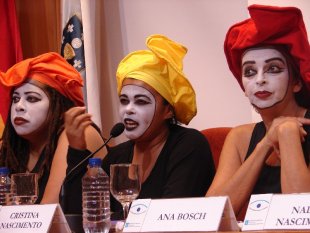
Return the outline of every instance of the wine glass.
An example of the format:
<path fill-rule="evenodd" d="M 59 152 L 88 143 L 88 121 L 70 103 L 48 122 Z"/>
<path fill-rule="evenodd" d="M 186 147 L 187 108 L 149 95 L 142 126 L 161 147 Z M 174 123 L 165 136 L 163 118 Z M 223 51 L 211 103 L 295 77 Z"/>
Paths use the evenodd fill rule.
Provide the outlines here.
<path fill-rule="evenodd" d="M 139 166 L 134 164 L 114 164 L 110 166 L 110 189 L 113 196 L 122 204 L 124 216 L 124 220 L 126 220 L 131 202 L 136 199 L 139 194 L 141 186 L 139 170 Z"/>
<path fill-rule="evenodd" d="M 34 204 L 38 197 L 38 175 L 35 173 L 17 173 L 11 175 L 11 190 L 12 200 L 11 200 L 13 205 Z"/>

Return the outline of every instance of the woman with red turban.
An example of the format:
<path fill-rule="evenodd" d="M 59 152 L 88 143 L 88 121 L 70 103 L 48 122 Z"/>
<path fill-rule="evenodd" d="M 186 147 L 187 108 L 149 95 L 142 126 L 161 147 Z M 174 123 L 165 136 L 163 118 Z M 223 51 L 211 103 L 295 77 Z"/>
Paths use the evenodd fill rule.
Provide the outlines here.
<path fill-rule="evenodd" d="M 18 63 L 9 69 L 6 73 L 0 72 L 0 84 L 11 91 L 11 101 L 9 114 L 3 135 L 3 140 L 0 152 L 0 166 L 5 166 L 9 168 L 12 173 L 22 173 L 27 172 L 38 173 L 39 177 L 39 191 L 36 203 L 57 203 L 61 185 L 66 173 L 66 156 L 68 148 L 68 140 L 64 127 L 64 113 L 71 108 L 77 106 L 76 110 L 79 114 L 85 112 L 82 90 L 83 83 L 80 74 L 63 58 L 59 54 L 51 52 L 32 58 L 27 59 Z M 103 141 L 98 130 L 91 126 L 90 114 L 84 114 L 85 122 L 81 127 L 86 128 L 85 133 L 87 140 L 83 146 L 91 151 L 93 151 L 101 145 Z M 101 153 L 105 154 L 104 150 Z"/>
<path fill-rule="evenodd" d="M 309 164 L 310 146 L 310 100 L 309 96 L 310 90 L 310 49 L 306 31 L 301 11 L 294 7 L 281 7 L 253 5 L 248 8 L 251 18 L 234 25 L 228 31 L 224 46 L 225 53 L 229 67 L 247 97 L 252 105 L 262 118 L 262 122 L 238 126 L 233 129 L 227 137 L 222 151 L 217 172 L 212 184 L 206 195 L 229 195 L 236 215 L 244 207 L 252 194 L 275 193 L 293 193 L 310 192 L 310 168 Z"/>

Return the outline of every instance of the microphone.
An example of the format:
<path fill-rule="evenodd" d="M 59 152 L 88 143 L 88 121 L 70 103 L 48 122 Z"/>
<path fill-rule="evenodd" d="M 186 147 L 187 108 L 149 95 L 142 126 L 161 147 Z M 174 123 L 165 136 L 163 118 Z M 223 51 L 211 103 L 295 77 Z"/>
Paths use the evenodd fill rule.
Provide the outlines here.
<path fill-rule="evenodd" d="M 112 127 L 109 138 L 98 148 L 93 152 L 90 154 L 75 166 L 67 173 L 62 184 L 60 194 L 60 203 L 62 207 L 64 212 L 65 212 L 65 190 L 64 185 L 66 184 L 67 180 L 68 177 L 79 167 L 87 160 L 93 156 L 105 146 L 106 146 L 111 139 L 117 137 L 121 134 L 122 134 L 125 128 L 124 124 L 120 122 L 118 123 L 117 123 Z"/>

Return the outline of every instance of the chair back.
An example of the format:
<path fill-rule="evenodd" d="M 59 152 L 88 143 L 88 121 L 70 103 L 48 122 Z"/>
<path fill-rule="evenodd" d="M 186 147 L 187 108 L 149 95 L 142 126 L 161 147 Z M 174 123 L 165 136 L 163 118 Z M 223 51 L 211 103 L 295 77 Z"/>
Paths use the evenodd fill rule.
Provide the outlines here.
<path fill-rule="evenodd" d="M 201 132 L 207 139 L 210 145 L 211 151 L 212 153 L 215 166 L 216 170 L 219 162 L 219 159 L 224 142 L 227 135 L 232 128 L 233 127 L 216 127 L 214 128 L 209 128 L 202 130 L 201 131 Z"/>
<path fill-rule="evenodd" d="M 211 150 L 213 157 L 216 170 L 218 165 L 219 159 L 223 145 L 227 135 L 233 127 L 218 127 L 216 128 L 210 128 L 202 130 L 201 131 L 201 132 L 207 139 L 210 145 Z M 245 216 L 248 204 L 248 203 L 244 205 L 244 206 L 239 212 L 236 217 L 238 221 L 243 221 Z"/>

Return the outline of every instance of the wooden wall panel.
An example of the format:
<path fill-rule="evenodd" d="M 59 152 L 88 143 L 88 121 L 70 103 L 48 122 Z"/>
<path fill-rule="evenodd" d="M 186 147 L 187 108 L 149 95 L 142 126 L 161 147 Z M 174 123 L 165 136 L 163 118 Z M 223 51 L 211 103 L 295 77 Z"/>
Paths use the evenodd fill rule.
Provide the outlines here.
<path fill-rule="evenodd" d="M 60 0 L 16 0 L 16 10 L 19 21 L 21 40 L 23 51 L 23 59 L 36 56 L 43 53 L 51 51 L 59 52 L 60 50 L 61 37 L 60 20 Z"/>

